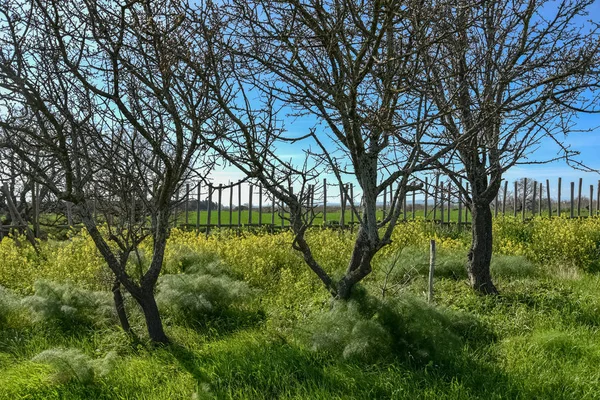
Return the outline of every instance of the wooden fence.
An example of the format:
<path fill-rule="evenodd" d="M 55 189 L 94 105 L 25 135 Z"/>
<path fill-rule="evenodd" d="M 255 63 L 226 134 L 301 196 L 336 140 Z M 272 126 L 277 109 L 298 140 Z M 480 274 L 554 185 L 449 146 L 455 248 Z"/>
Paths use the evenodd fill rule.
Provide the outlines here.
<path fill-rule="evenodd" d="M 277 230 L 289 227 L 289 212 L 282 203 L 276 201 L 259 183 L 239 182 L 228 185 L 208 185 L 194 182 L 184 184 L 176 197 L 172 226 L 207 233 L 214 228 L 262 228 Z M 570 183 L 568 194 L 564 195 L 562 178 L 558 178 L 554 189 L 548 179 L 543 182 L 522 179 L 511 183 L 503 181 L 498 195 L 490 206 L 495 217 L 510 215 L 524 221 L 537 215 L 548 217 L 567 216 L 572 218 L 598 216 L 600 208 L 600 179 L 596 187 L 589 185 L 589 192 L 584 193 L 582 177 Z M 407 194 L 402 205 L 401 221 L 422 219 L 441 224 L 456 224 L 460 226 L 470 223 L 470 212 L 455 184 L 437 175 L 434 179 L 424 178 L 421 189 Z M 326 227 L 351 228 L 357 224 L 362 194 L 357 192 L 353 184 L 331 184 L 324 180 L 320 184 L 306 186 L 301 194 L 307 211 L 313 219 L 313 225 Z M 78 225 L 71 204 L 65 202 L 63 207 L 54 207 L 58 223 L 53 226 L 60 229 Z M 392 191 L 384 191 L 378 198 L 378 218 L 383 219 L 388 214 L 393 195 Z M 24 227 L 14 223 L 10 225 L 0 225 L 0 238 L 11 229 Z M 33 206 L 35 221 L 39 221 L 40 206 Z M 93 199 L 94 215 L 98 215 L 97 200 Z M 34 230 L 37 236 L 40 230 L 34 223 Z"/>
<path fill-rule="evenodd" d="M 173 220 L 174 226 L 201 231 L 208 231 L 212 228 L 266 227 L 272 229 L 289 227 L 288 214 L 284 205 L 272 200 L 270 194 L 259 185 L 241 182 L 231 185 L 205 186 L 187 183 Z M 532 181 L 524 178 L 509 185 L 509 181 L 503 181 L 498 195 L 490 206 L 495 217 L 510 215 L 526 220 L 537 215 L 549 217 L 566 216 L 573 218 L 596 216 L 600 215 L 600 179 L 595 187 L 590 184 L 589 195 L 583 192 L 583 179 L 579 177 L 577 191 L 574 182 L 570 182 L 570 198 L 564 199 L 562 189 L 562 178 L 558 178 L 555 197 L 550 196 L 553 191 L 549 179 L 544 182 Z M 442 224 L 470 224 L 470 212 L 455 184 L 438 176 L 432 181 L 425 177 L 421 190 L 408 193 L 402 204 L 401 221 L 422 219 Z M 331 227 L 353 227 L 359 219 L 356 213 L 360 208 L 362 193 L 356 193 L 353 183 L 331 185 L 325 180 L 319 185 L 308 185 L 303 196 L 307 208 L 314 216 L 313 225 Z M 383 191 L 378 200 L 378 218 L 386 218 L 393 195 L 392 191 Z M 469 190 L 468 184 L 464 187 Z"/>

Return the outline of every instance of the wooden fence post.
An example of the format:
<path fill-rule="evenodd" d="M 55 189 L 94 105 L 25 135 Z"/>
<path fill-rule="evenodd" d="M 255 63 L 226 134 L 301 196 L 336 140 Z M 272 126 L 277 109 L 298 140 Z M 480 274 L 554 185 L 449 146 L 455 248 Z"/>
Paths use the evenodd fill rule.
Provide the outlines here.
<path fill-rule="evenodd" d="M 562 179 L 560 176 L 558 179 L 558 196 L 557 200 L 558 200 L 557 212 L 557 216 L 560 217 L 561 215 L 561 201 L 562 183 Z"/>
<path fill-rule="evenodd" d="M 415 220 L 416 218 L 416 212 L 415 208 L 416 198 L 416 190 L 413 190 L 412 195 L 412 219 Z"/>
<path fill-rule="evenodd" d="M 197 201 L 196 210 L 197 214 L 196 219 L 196 229 L 197 235 L 199 234 L 200 230 L 200 223 L 201 203 L 201 186 L 200 182 L 198 182 L 197 187 Z"/>
<path fill-rule="evenodd" d="M 527 186 L 527 178 L 524 178 L 523 181 L 523 188 L 522 207 L 522 221 L 525 221 L 526 206 Z"/>
<path fill-rule="evenodd" d="M 590 190 L 589 205 L 588 215 L 590 218 L 593 214 L 593 185 L 590 185 Z"/>
<path fill-rule="evenodd" d="M 218 209 L 217 224 L 218 228 L 221 228 L 221 224 L 222 220 L 221 221 L 222 209 L 222 187 L 223 187 L 222 183 L 219 184 L 218 193 Z"/>
<path fill-rule="evenodd" d="M 458 230 L 461 230 L 462 223 L 462 211 L 463 207 L 462 192 L 462 178 L 459 183 L 459 185 L 456 189 L 458 190 Z"/>
<path fill-rule="evenodd" d="M 462 177 L 459 181 L 459 186 L 457 187 L 458 195 L 457 193 L 458 205 L 458 222 L 457 220 L 459 232 L 461 230 L 462 218 L 463 203 L 462 198 L 462 190 L 461 192 L 462 186 Z M 496 211 L 497 209 L 497 201 L 496 202 Z M 497 196 L 496 199 L 497 200 Z"/>
<path fill-rule="evenodd" d="M 242 217 L 241 219 L 242 199 L 242 193 L 241 195 L 242 184 L 239 180 L 237 185 L 238 191 L 238 219 L 237 217 L 238 234 L 241 230 L 241 223 Z"/>
<path fill-rule="evenodd" d="M 353 183 L 350 183 L 350 196 L 351 216 L 351 220 L 352 228 L 353 230 L 355 219 L 355 209 L 354 198 L 353 187 Z"/>
<path fill-rule="evenodd" d="M 315 203 L 315 199 L 316 185 L 314 184 L 310 186 L 312 187 L 311 191 L 311 215 L 315 216 L 314 215 Z"/>
<path fill-rule="evenodd" d="M 189 201 L 190 187 L 189 183 L 186 183 L 186 190 L 185 209 L 185 222 L 186 230 L 189 223 Z"/>
<path fill-rule="evenodd" d="M 570 182 L 570 218 L 574 218 L 574 202 L 575 184 L 574 182 Z"/>
<path fill-rule="evenodd" d="M 535 207 L 536 205 L 537 186 L 537 181 L 533 181 L 532 201 L 532 216 L 535 217 L 536 213 Z"/>
<path fill-rule="evenodd" d="M 600 180 L 598 180 L 597 185 L 596 205 L 596 215 L 597 213 L 597 216 L 600 211 Z"/>
<path fill-rule="evenodd" d="M 229 184 L 229 228 L 231 229 L 233 225 L 233 219 L 232 221 L 233 213 L 233 185 L 230 181 Z"/>
<path fill-rule="evenodd" d="M 468 223 L 469 209 L 468 207 L 465 207 L 465 223 Z M 469 193 L 469 185 L 470 184 L 466 183 L 466 192 Z"/>
<path fill-rule="evenodd" d="M 275 215 L 276 211 L 275 202 L 275 196 L 271 194 L 271 230 L 272 234 L 274 232 L 275 224 Z"/>
<path fill-rule="evenodd" d="M 427 220 L 428 216 L 428 189 L 429 191 L 428 179 L 429 178 L 425 177 L 424 194 L 424 220 Z"/>
<path fill-rule="evenodd" d="M 349 185 L 348 183 L 344 185 L 344 222 L 345 220 L 345 214 L 346 208 L 349 202 Z"/>
<path fill-rule="evenodd" d="M 250 227 L 252 223 L 252 208 L 253 186 L 250 182 L 249 184 L 249 195 L 248 218 L 247 223 L 249 228 Z"/>
<path fill-rule="evenodd" d="M 540 216 L 542 216 L 542 208 L 543 190 L 543 186 L 541 182 L 539 184 L 539 198 L 538 211 Z"/>
<path fill-rule="evenodd" d="M 429 266 L 428 289 L 428 302 L 431 303 L 433 302 L 434 294 L 434 276 L 436 257 L 436 240 L 430 240 L 430 261 Z"/>
<path fill-rule="evenodd" d="M 262 211 L 263 206 L 262 201 L 263 203 L 262 190 L 262 184 L 259 183 L 258 187 L 259 193 L 259 209 L 258 211 L 259 219 L 258 223 L 259 227 L 262 226 Z"/>
<path fill-rule="evenodd" d="M 281 201 L 280 206 L 280 211 L 281 209 L 280 215 L 281 213 L 280 217 L 281 221 L 280 220 L 281 228 L 284 228 L 285 224 L 285 221 L 284 217 L 285 213 L 285 205 L 283 201 Z"/>
<path fill-rule="evenodd" d="M 547 204 L 548 202 L 548 217 L 551 218 L 553 214 L 551 197 L 550 192 L 550 184 L 548 178 L 546 181 L 546 182 Z"/>
<path fill-rule="evenodd" d="M 436 174 L 436 179 L 434 189 L 433 208 L 433 221 L 435 221 L 437 217 L 437 205 L 439 189 L 439 175 Z"/>
<path fill-rule="evenodd" d="M 345 224 L 345 196 L 344 185 L 340 183 L 340 198 L 341 206 L 340 221 L 340 225 L 343 229 L 344 228 Z"/>
<path fill-rule="evenodd" d="M 447 186 L 448 195 L 447 200 L 447 221 L 450 225 L 451 219 L 451 198 L 452 194 L 451 192 L 452 188 L 451 183 L 452 182 L 448 181 Z"/>
<path fill-rule="evenodd" d="M 407 198 L 406 193 L 403 197 L 403 221 L 406 221 L 407 219 Z M 390 189 L 390 195 L 392 191 L 392 190 L 391 186 Z M 390 200 L 390 204 L 391 206 L 391 202 Z"/>
<path fill-rule="evenodd" d="M 441 219 L 440 221 L 442 225 L 444 222 L 444 204 L 445 200 L 444 193 L 444 181 L 440 182 L 440 192 L 439 190 L 440 196 L 440 203 Z"/>
<path fill-rule="evenodd" d="M 579 178 L 578 191 L 577 210 L 577 217 L 580 217 L 581 215 L 581 211 L 582 193 L 582 178 Z"/>
<path fill-rule="evenodd" d="M 207 235 L 207 238 L 210 232 L 211 220 L 212 201 L 213 187 L 209 183 L 208 188 L 207 211 L 206 237 Z"/>
<path fill-rule="evenodd" d="M 514 200 L 513 209 L 514 207 L 513 213 L 513 217 L 517 218 L 517 210 L 518 192 L 518 183 L 516 180 L 514 183 Z"/>
<path fill-rule="evenodd" d="M 323 221 L 323 225 L 324 227 L 327 223 L 327 183 L 326 179 L 323 179 L 323 217 L 322 219 Z"/>
<path fill-rule="evenodd" d="M 506 179 L 504 182 L 503 198 L 502 203 L 502 216 L 504 217 L 506 210 L 507 192 L 508 182 Z"/>

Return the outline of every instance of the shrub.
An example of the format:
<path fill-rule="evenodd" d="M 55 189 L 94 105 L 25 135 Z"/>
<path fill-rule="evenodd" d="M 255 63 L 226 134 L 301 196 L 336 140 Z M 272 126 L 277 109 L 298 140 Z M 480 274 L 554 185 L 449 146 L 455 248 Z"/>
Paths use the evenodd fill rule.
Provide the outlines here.
<path fill-rule="evenodd" d="M 352 300 L 345 302 L 336 302 L 331 310 L 320 314 L 315 318 L 309 328 L 309 338 L 312 349 L 327 352 L 345 359 L 353 358 L 368 362 L 383 360 L 392 355 L 410 362 L 425 364 L 432 361 L 443 362 L 450 360 L 460 351 L 465 343 L 487 343 L 495 337 L 475 318 L 446 309 L 438 309 L 412 296 L 404 295 L 398 298 L 383 301 L 359 291 Z"/>
<path fill-rule="evenodd" d="M 104 358 L 94 360 L 79 350 L 72 348 L 55 348 L 44 351 L 32 358 L 33 362 L 49 365 L 53 367 L 54 371 L 52 378 L 56 383 L 65 383 L 74 380 L 83 384 L 87 384 L 93 381 L 95 376 L 106 376 L 114 367 L 118 358 L 115 352 L 108 352 Z"/>
<path fill-rule="evenodd" d="M 363 361 L 375 361 L 383 355 L 389 354 L 392 347 L 392 338 L 388 332 L 377 319 L 376 315 L 366 316 L 362 314 L 360 304 L 356 301 L 352 300 L 347 302 L 340 301 L 335 302 L 331 310 L 320 314 L 313 321 L 310 339 L 312 349 L 316 351 L 324 351 L 348 359 L 359 359 Z"/>
<path fill-rule="evenodd" d="M 94 374 L 93 368 L 91 362 L 91 358 L 77 349 L 70 349 L 57 348 L 44 351 L 32 358 L 32 362 L 51 365 L 54 370 L 53 380 L 59 383 L 64 383 L 75 380 L 81 383 L 89 383 L 93 380 Z"/>
<path fill-rule="evenodd" d="M 196 321 L 207 315 L 222 312 L 234 304 L 247 299 L 250 293 L 250 288 L 245 282 L 234 279 L 226 273 L 226 266 L 215 260 L 207 262 L 207 258 L 199 257 L 193 262 L 189 259 L 185 261 L 186 272 L 181 274 L 168 274 L 160 277 L 157 287 L 158 292 L 156 298 L 160 308 L 168 310 L 175 318 L 185 321 L 192 319 Z"/>
<path fill-rule="evenodd" d="M 9 318 L 11 316 L 16 314 L 19 308 L 19 304 L 18 300 L 14 294 L 10 291 L 2 286 L 0 286 L 0 326 L 5 325 Z"/>
<path fill-rule="evenodd" d="M 22 301 L 22 304 L 31 310 L 38 321 L 55 322 L 63 324 L 66 327 L 76 324 L 103 323 L 108 319 L 114 317 L 114 309 L 109 292 L 97 292 L 89 291 L 77 288 L 70 284 L 60 284 L 52 282 L 40 280 L 35 282 L 34 287 L 35 292 L 34 295 L 25 297 Z"/>

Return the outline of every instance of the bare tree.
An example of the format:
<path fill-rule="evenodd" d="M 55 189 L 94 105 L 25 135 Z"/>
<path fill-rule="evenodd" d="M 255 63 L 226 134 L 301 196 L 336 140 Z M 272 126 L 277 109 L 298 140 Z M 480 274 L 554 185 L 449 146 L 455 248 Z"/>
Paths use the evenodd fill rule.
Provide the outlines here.
<path fill-rule="evenodd" d="M 0 148 L 0 223 L 7 226 L 2 228 L 2 232 L 12 231 L 24 234 L 32 245 L 37 248 L 36 238 L 46 238 L 46 229 L 54 227 L 57 223 L 61 222 L 59 218 L 50 218 L 40 219 L 41 213 L 55 213 L 58 205 L 47 188 L 38 184 L 35 170 L 22 160 L 12 151 L 6 148 Z M 37 167 L 47 171 L 48 177 L 56 182 L 59 178 L 56 169 L 52 164 L 45 163 L 38 158 Z"/>
<path fill-rule="evenodd" d="M 301 253 L 306 263 L 335 298 L 348 299 L 354 286 L 372 271 L 372 259 L 379 250 L 390 243 L 406 193 L 417 188 L 411 182 L 413 173 L 428 168 L 432 160 L 448 152 L 453 145 L 440 149 L 424 140 L 430 120 L 429 107 L 420 97 L 411 95 L 412 78 L 422 66 L 420 54 L 402 11 L 405 3 L 400 1 L 368 2 L 351 0 L 339 1 L 242 1 L 232 0 L 215 7 L 212 26 L 220 26 L 220 35 L 210 36 L 212 55 L 210 62 L 211 75 L 208 79 L 214 97 L 222 109 L 222 127 L 220 139 L 210 144 L 220 156 L 263 185 L 277 200 L 287 205 L 294 234 L 293 247 Z M 316 178 L 322 173 L 333 174 L 357 216 L 359 226 L 354 248 L 345 273 L 335 280 L 330 269 L 314 257 L 304 235 L 314 215 L 307 203 L 311 187 L 316 187 Z M 317 121 L 312 129 L 299 133 L 290 131 L 279 121 L 285 113 L 289 117 L 309 117 Z M 278 156 L 277 148 L 290 143 L 304 150 L 306 155 L 304 163 L 295 164 Z M 393 193 L 388 215 L 382 220 L 377 219 L 377 202 L 383 193 Z M 349 177 L 356 179 L 362 193 L 362 202 L 354 202 L 342 183 Z M 201 37 L 208 37 L 205 23 L 196 25 Z M 196 64 L 200 75 L 206 66 Z M 426 158 L 420 155 L 437 150 Z"/>
<path fill-rule="evenodd" d="M 203 55 L 202 41 L 190 49 L 179 4 L 168 0 L 120 2 L 110 0 L 60 1 L 22 0 L 0 2 L 0 145 L 13 151 L 36 172 L 36 178 L 60 199 L 74 203 L 81 219 L 116 279 L 114 289 L 117 308 L 121 299 L 120 285 L 128 291 L 143 310 L 150 338 L 155 342 L 168 342 L 154 297 L 154 288 L 162 267 L 174 194 L 198 159 L 200 142 L 209 131 L 213 108 L 207 98 L 203 83 L 181 60 L 192 52 L 198 61 Z M 118 219 L 106 235 L 102 234 L 94 218 L 91 200 L 95 197 L 109 205 L 120 207 Z M 154 244 L 150 265 L 139 263 L 134 272 L 127 268 L 128 261 L 147 232 L 148 228 Z M 59 166 L 62 179 L 57 183 L 35 162 L 33 152 L 43 159 L 51 160 Z M 124 312 L 119 309 L 124 329 L 129 329 Z M 103 201 L 102 194 L 112 197 Z M 117 243 L 115 251 L 110 241 Z"/>
<path fill-rule="evenodd" d="M 414 29 L 423 33 L 417 37 L 436 37 L 435 44 L 428 43 L 426 66 L 419 85 L 435 105 L 440 116 L 437 134 L 439 138 L 458 144 L 456 161 L 452 167 L 439 164 L 440 168 L 450 174 L 457 186 L 461 177 L 470 185 L 470 191 L 460 187 L 473 216 L 472 239 L 467 268 L 472 288 L 487 295 L 497 293 L 489 269 L 492 252 L 492 218 L 490 204 L 498 193 L 503 173 L 516 164 L 549 161 L 534 159 L 532 153 L 547 140 L 558 144 L 556 159 L 572 157 L 563 137 L 575 127 L 573 118 L 577 113 L 598 111 L 597 95 L 599 86 L 600 46 L 597 23 L 582 24 L 582 18 L 593 1 L 563 0 L 554 5 L 540 0 L 525 0 L 511 1 L 497 0 L 473 2 L 465 0 L 452 0 L 440 2 L 429 2 L 413 12 Z"/>
<path fill-rule="evenodd" d="M 0 164 L 2 168 L 0 171 L 0 211 L 4 216 L 0 224 L 4 225 L 13 226 L 12 231 L 24 234 L 31 243 L 36 248 L 34 228 L 30 229 L 29 224 L 35 225 L 34 216 L 33 203 L 31 200 L 32 195 L 35 199 L 34 187 L 34 183 L 25 165 L 10 151 L 0 151 Z"/>

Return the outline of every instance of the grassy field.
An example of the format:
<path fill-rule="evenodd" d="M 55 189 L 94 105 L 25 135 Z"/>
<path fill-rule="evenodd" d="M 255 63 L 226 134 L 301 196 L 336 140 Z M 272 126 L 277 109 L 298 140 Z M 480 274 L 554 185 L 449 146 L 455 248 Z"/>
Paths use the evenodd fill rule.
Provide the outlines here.
<path fill-rule="evenodd" d="M 260 214 L 258 209 L 254 209 L 251 214 L 248 210 L 241 210 L 238 214 L 238 210 L 233 210 L 230 215 L 229 210 L 222 209 L 220 221 L 222 226 L 241 224 L 243 226 L 250 224 L 256 225 L 260 224 L 269 225 L 273 223 L 277 226 L 281 226 L 282 220 L 281 215 L 277 212 L 273 215 L 270 207 L 266 207 Z M 202 226 L 208 224 L 208 212 L 204 210 L 198 214 L 196 211 L 188 211 L 186 220 L 186 214 L 184 210 L 177 213 L 173 220 L 173 224 L 182 227 L 187 226 L 191 228 L 195 227 L 197 222 Z M 401 213 L 400 220 L 426 219 L 433 220 L 434 216 L 433 212 L 429 210 L 425 219 L 424 210 L 415 210 L 414 217 L 410 208 L 405 215 Z M 341 209 L 328 210 L 326 219 L 329 225 L 339 225 L 341 220 Z M 210 219 L 210 224 L 216 226 L 219 224 L 219 218 L 217 210 L 211 210 Z M 459 212 L 458 208 L 452 208 L 450 214 L 450 222 L 459 222 Z M 323 216 L 322 209 L 315 213 L 314 225 L 323 225 Z M 352 213 L 347 210 L 344 214 L 344 221 L 347 225 L 353 221 L 358 222 L 358 217 L 352 218 Z M 471 222 L 471 217 L 470 212 L 463 208 L 461 222 Z M 289 213 L 284 213 L 284 222 L 285 226 L 289 225 Z M 582 209 L 580 213 L 580 217 L 587 217 L 589 214 L 588 210 Z M 444 211 L 443 221 L 448 223 L 448 213 L 447 208 Z M 381 209 L 377 213 L 377 219 L 383 219 L 384 214 Z M 435 220 L 441 221 L 441 209 L 435 215 Z M 528 219 L 534 216 L 529 210 L 524 217 Z M 570 210 L 562 210 L 562 215 L 569 216 Z M 507 211 L 507 216 L 513 216 L 512 211 Z M 521 218 L 522 214 L 518 212 L 516 217 Z M 543 217 L 547 216 L 547 211 L 543 211 Z M 575 210 L 574 216 L 577 217 L 577 211 Z M 556 211 L 552 214 L 556 217 Z M 501 213 L 497 217 L 502 218 Z"/>
<path fill-rule="evenodd" d="M 180 232 L 173 233 L 166 256 L 165 273 L 213 283 L 208 292 L 198 292 L 217 305 L 236 286 L 240 298 L 221 308 L 189 315 L 166 304 L 161 308 L 171 345 L 154 349 L 145 338 L 142 316 L 129 300 L 129 311 L 137 338 L 127 337 L 113 319 L 78 315 L 77 310 L 64 314 L 39 314 L 41 299 L 23 298 L 35 293 L 29 285 L 19 285 L 27 279 L 29 268 L 46 279 L 69 280 L 81 288 L 102 289 L 107 285 L 99 280 L 103 266 L 91 249 L 88 237 L 79 235 L 67 242 L 46 243 L 44 260 L 5 240 L 0 242 L 0 283 L 13 291 L 0 291 L 0 399 L 200 399 L 204 398 L 291 399 L 481 399 L 600 399 L 600 295 L 600 277 L 587 265 L 595 261 L 593 251 L 581 243 L 599 241 L 591 222 L 559 222 L 527 229 L 511 223 L 494 228 L 499 237 L 491 271 L 502 295 L 486 298 L 476 295 L 468 288 L 464 266 L 468 237 L 463 234 L 428 231 L 414 223 L 403 227 L 409 232 L 399 232 L 394 247 L 377 259 L 374 271 L 348 305 L 331 305 L 323 288 L 289 246 L 290 234 L 234 236 L 222 232 L 206 238 Z M 352 234 L 322 231 L 309 236 L 317 257 L 334 272 L 342 270 L 351 250 Z M 557 241 L 580 243 L 579 251 L 537 260 L 526 249 L 538 250 L 537 229 L 547 235 L 548 245 L 554 246 L 552 231 L 556 230 Z M 424 302 L 428 259 L 425 240 L 433 233 L 440 244 L 437 263 L 434 305 Z M 75 295 L 68 291 L 52 300 L 54 305 L 68 303 Z M 24 273 L 17 277 L 1 273 L 13 264 Z M 227 272 L 227 280 L 212 268 Z M 570 239 L 570 228 L 580 234 Z M 84 302 L 77 305 L 84 312 Z"/>
<path fill-rule="evenodd" d="M 233 211 L 230 216 L 229 210 L 222 210 L 220 222 L 222 226 L 233 225 L 238 225 L 238 220 L 242 226 L 246 226 L 250 224 L 257 225 L 260 223 L 264 225 L 269 225 L 273 223 L 276 226 L 282 226 L 282 220 L 281 216 L 277 211 L 273 216 L 269 207 L 260 214 L 257 209 L 250 214 L 249 210 Z M 179 212 L 173 220 L 174 225 L 185 227 L 194 228 L 198 220 L 198 213 L 195 211 L 188 211 L 187 226 L 186 221 L 185 212 Z M 341 222 L 341 210 L 327 211 L 327 224 L 338 226 Z M 358 219 L 355 215 L 354 219 L 350 210 L 344 213 L 344 224 L 358 223 Z M 218 212 L 211 210 L 210 220 L 210 224 L 214 226 L 218 226 L 219 222 Z M 200 217 L 199 223 L 202 227 L 208 223 L 208 211 L 201 211 L 199 215 Z M 318 226 L 323 225 L 323 212 L 316 212 L 313 224 Z M 450 221 L 454 222 L 458 222 L 458 209 L 451 209 Z M 402 214 L 399 220 L 413 220 L 413 213 L 409 210 L 406 215 Z M 415 210 L 415 219 L 424 219 L 424 214 L 423 210 Z M 289 226 L 289 213 L 284 213 L 284 226 Z M 463 209 L 463 213 L 462 222 L 470 221 L 470 214 L 466 214 Z M 384 213 L 380 209 L 377 214 L 378 219 L 383 219 Z M 448 222 L 447 209 L 444 214 L 444 221 Z M 428 219 L 433 219 L 433 213 L 428 211 Z M 436 215 L 436 220 L 441 220 L 440 211 Z"/>
<path fill-rule="evenodd" d="M 247 210 L 234 210 L 230 213 L 228 209 L 222 209 L 220 219 L 217 210 L 211 210 L 210 219 L 207 211 L 203 210 L 199 212 L 191 210 L 186 211 L 182 210 L 177 211 L 172 218 L 172 226 L 187 230 L 193 230 L 198 225 L 204 230 L 207 223 L 214 227 L 238 226 L 245 227 L 249 225 L 256 226 L 260 225 L 271 226 L 273 223 L 275 227 L 289 226 L 289 214 L 284 212 L 282 221 L 282 216 L 279 212 L 271 213 L 271 207 L 266 205 L 260 213 L 257 207 L 251 213 Z M 54 214 L 43 214 L 40 216 L 43 230 L 58 237 L 64 237 L 67 221 L 65 216 Z M 423 209 L 419 208 L 413 213 L 409 206 L 406 214 L 400 214 L 400 221 L 425 220 L 431 220 L 442 221 L 440 208 L 435 214 L 430 208 L 426 217 Z M 330 207 L 327 213 L 327 226 L 339 226 L 341 222 L 341 208 Z M 457 223 L 459 219 L 459 207 L 453 206 L 450 212 L 450 216 L 448 220 L 448 209 L 444 208 L 443 222 Z M 358 224 L 358 216 L 352 216 L 352 211 L 346 210 L 344 214 L 344 225 Z M 323 226 L 324 222 L 322 209 L 317 209 L 314 216 L 313 226 Z M 471 222 L 471 217 L 470 213 L 466 208 L 462 208 L 461 222 Z M 579 216 L 588 217 L 589 213 L 587 209 L 581 208 Z M 382 220 L 384 216 L 383 210 L 379 209 L 377 213 L 377 219 Z M 562 209 L 562 216 L 566 217 L 570 215 L 570 209 Z M 535 216 L 529 211 L 524 215 L 527 220 Z M 507 210 L 506 216 L 512 218 L 513 210 Z M 517 212 L 517 218 L 522 218 L 522 212 Z M 547 210 L 543 210 L 542 216 L 547 217 Z M 577 218 L 577 212 L 575 208 L 573 217 Z M 555 209 L 552 216 L 558 216 Z M 502 218 L 501 212 L 497 217 Z"/>

